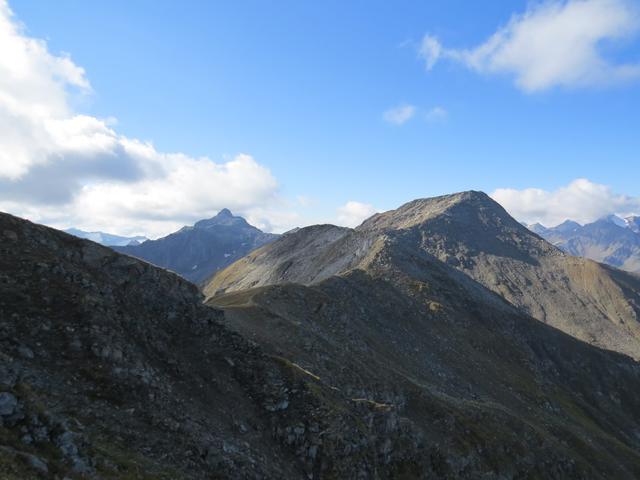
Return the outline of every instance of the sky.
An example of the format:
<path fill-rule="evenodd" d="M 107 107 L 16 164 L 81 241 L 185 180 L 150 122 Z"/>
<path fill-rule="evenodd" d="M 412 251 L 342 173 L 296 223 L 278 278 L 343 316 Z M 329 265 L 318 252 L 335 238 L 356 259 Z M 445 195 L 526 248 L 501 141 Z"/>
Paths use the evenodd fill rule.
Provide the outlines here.
<path fill-rule="evenodd" d="M 519 220 L 552 226 L 568 218 L 584 223 L 611 213 L 640 214 L 640 0 L 492 1 L 474 9 L 464 0 L 430 1 L 164 1 L 0 0 L 0 209 L 47 225 L 159 237 L 227 207 L 265 230 L 277 232 L 318 222 L 354 226 L 376 211 L 393 209 L 412 199 L 472 189 L 487 191 Z"/>

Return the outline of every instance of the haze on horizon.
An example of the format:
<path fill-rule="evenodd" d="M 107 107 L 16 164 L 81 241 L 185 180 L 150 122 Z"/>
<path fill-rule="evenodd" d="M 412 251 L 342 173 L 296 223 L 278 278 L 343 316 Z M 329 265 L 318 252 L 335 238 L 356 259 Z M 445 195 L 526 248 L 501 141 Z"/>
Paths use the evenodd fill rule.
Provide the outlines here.
<path fill-rule="evenodd" d="M 0 209 L 50 226 L 156 237 L 228 208 L 266 231 L 281 232 L 296 226 L 325 222 L 354 226 L 376 211 L 392 209 L 411 199 L 471 189 L 487 191 L 518 220 L 552 226 L 569 218 L 585 224 L 607 214 L 640 215 L 638 122 L 640 77 L 640 2 L 634 0 L 500 1 L 476 10 L 461 0 L 446 2 L 369 2 L 365 4 L 280 2 L 275 6 L 256 1 L 237 3 L 82 2 L 71 0 L 45 4 L 30 0 L 0 1 Z"/>

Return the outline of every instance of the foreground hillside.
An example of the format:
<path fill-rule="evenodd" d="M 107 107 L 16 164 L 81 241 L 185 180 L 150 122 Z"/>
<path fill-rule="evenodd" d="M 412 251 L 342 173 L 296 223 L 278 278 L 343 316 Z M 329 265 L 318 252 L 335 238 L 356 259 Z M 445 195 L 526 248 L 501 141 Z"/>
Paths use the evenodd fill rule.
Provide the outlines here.
<path fill-rule="evenodd" d="M 217 274 L 205 288 L 205 295 L 212 296 L 222 292 L 286 282 L 308 284 L 354 269 L 366 269 L 370 257 L 383 245 L 388 245 L 394 251 L 417 257 L 425 256 L 437 259 L 494 292 L 524 312 L 577 338 L 598 346 L 640 359 L 640 277 L 585 259 L 567 255 L 517 222 L 498 204 L 482 192 L 464 192 L 435 198 L 416 200 L 391 211 L 374 215 L 355 230 L 331 226 L 314 226 L 285 236 L 278 241 L 256 251 Z"/>
<path fill-rule="evenodd" d="M 182 278 L 99 245 L 4 214 L 0 218 L 0 478 L 10 480 L 37 478 L 142 478 L 146 479 L 215 478 L 320 478 L 320 473 L 339 478 L 386 476 L 405 467 L 403 454 L 384 464 L 380 458 L 387 432 L 395 447 L 417 441 L 399 422 L 397 413 L 353 400 L 320 381 L 285 358 L 267 355 L 255 344 L 224 328 L 221 312 L 202 305 L 198 290 Z M 417 452 L 407 451 L 408 462 Z"/>

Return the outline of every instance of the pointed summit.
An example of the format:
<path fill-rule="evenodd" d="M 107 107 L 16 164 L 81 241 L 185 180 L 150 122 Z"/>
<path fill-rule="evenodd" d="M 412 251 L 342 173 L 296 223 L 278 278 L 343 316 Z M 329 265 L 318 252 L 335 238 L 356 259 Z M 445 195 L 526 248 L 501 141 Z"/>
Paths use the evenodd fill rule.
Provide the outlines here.
<path fill-rule="evenodd" d="M 241 227 L 249 225 L 244 218 L 238 216 L 234 216 L 230 210 L 226 208 L 220 210 L 217 215 L 208 219 L 201 220 L 194 224 L 194 228 L 208 228 L 214 226 L 219 226 L 223 225 L 230 226 L 237 226 Z"/>
<path fill-rule="evenodd" d="M 466 191 L 448 195 L 414 200 L 403 205 L 397 209 L 375 215 L 364 222 L 357 230 L 402 230 L 421 225 L 439 218 L 448 218 L 458 224 L 483 224 L 508 225 L 513 228 L 526 229 L 509 215 L 503 207 L 485 193 L 480 191 Z"/>
<path fill-rule="evenodd" d="M 219 269 L 224 267 L 255 249 L 275 239 L 276 235 L 263 232 L 250 224 L 242 217 L 233 215 L 229 209 L 224 208 L 211 218 L 200 220 L 192 226 L 187 226 L 165 237 L 138 245 L 132 245 L 125 247 L 118 247 L 118 251 L 143 259 L 161 267 L 167 268 L 195 283 L 203 281 Z"/>
<path fill-rule="evenodd" d="M 538 222 L 527 226 L 531 231 L 539 235 L 541 235 L 548 231 L 548 230 L 549 229 L 540 223 Z"/>
<path fill-rule="evenodd" d="M 598 219 L 596 223 L 610 223 L 622 228 L 627 228 L 627 223 L 625 220 L 614 214 L 610 214 L 605 216 Z"/>
<path fill-rule="evenodd" d="M 565 221 L 551 229 L 557 232 L 565 233 L 566 232 L 570 232 L 581 228 L 580 224 L 574 221 L 570 220 L 565 220 Z"/>

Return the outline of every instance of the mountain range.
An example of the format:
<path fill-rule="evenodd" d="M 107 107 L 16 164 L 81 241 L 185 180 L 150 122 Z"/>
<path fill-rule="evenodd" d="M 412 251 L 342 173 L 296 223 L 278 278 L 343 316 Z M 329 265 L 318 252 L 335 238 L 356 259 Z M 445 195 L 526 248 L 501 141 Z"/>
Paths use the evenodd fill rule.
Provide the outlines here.
<path fill-rule="evenodd" d="M 214 217 L 196 222 L 193 226 L 184 227 L 178 231 L 157 240 L 149 240 L 141 244 L 114 247 L 117 251 L 136 257 L 172 271 L 197 284 L 209 279 L 216 271 L 234 262 L 256 248 L 274 240 L 278 235 L 263 232 L 250 224 L 242 217 L 235 216 L 227 209 L 223 209 Z"/>
<path fill-rule="evenodd" d="M 90 232 L 81 230 L 76 228 L 70 228 L 65 230 L 65 232 L 80 238 L 87 239 L 101 244 L 105 246 L 115 246 L 138 245 L 148 240 L 148 238 L 144 236 L 135 236 L 129 237 L 118 235 L 97 231 Z"/>
<path fill-rule="evenodd" d="M 586 257 L 596 261 L 608 264 L 627 271 L 640 272 L 640 217 L 634 216 L 623 219 L 615 215 L 609 215 L 594 222 L 582 225 L 569 219 L 556 227 L 548 228 L 540 224 L 529 225 L 530 229 L 550 242 L 572 255 Z"/>
<path fill-rule="evenodd" d="M 0 474 L 9 479 L 75 476 L 102 478 L 203 478 L 522 479 L 631 479 L 640 477 L 640 334 L 640 277 L 587 259 L 573 257 L 526 229 L 483 192 L 462 193 L 415 201 L 372 217 L 354 229 L 319 224 L 284 234 L 216 273 L 204 286 L 204 301 L 196 287 L 173 273 L 96 244 L 4 214 L 0 215 L 0 446 Z"/>
<path fill-rule="evenodd" d="M 283 236 L 278 241 L 257 250 L 218 273 L 204 288 L 205 295 L 210 298 L 222 293 L 290 282 L 308 285 L 348 271 L 364 269 L 373 252 L 392 241 L 407 254 L 416 258 L 427 255 L 463 274 L 533 317 L 584 341 L 640 359 L 640 326 L 637 321 L 640 305 L 640 277 L 586 259 L 571 256 L 531 232 L 516 221 L 498 204 L 481 192 L 467 192 L 460 194 L 413 201 L 395 210 L 373 216 L 354 230 L 330 225 L 308 227 Z"/>

